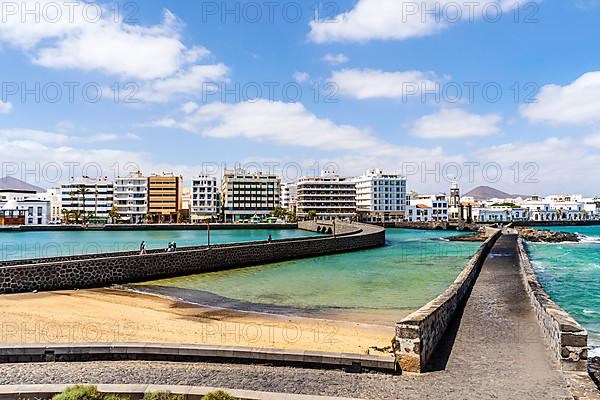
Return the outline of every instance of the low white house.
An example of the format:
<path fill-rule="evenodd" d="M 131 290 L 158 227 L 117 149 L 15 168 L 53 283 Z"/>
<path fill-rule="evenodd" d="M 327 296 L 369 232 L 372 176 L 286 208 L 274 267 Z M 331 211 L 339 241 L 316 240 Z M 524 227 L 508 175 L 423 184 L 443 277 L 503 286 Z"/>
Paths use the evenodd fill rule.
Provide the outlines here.
<path fill-rule="evenodd" d="M 46 225 L 49 223 L 51 216 L 51 207 L 49 201 L 32 199 L 27 199 L 19 201 L 13 199 L 6 201 L 0 202 L 0 213 L 4 221 L 14 221 L 14 223 L 3 222 L 2 225 Z"/>
<path fill-rule="evenodd" d="M 502 206 L 480 207 L 473 207 L 473 219 L 477 222 L 507 222 L 528 220 L 529 210 L 525 208 L 503 205 Z"/>
<path fill-rule="evenodd" d="M 406 206 L 405 221 L 410 222 L 433 222 L 433 208 L 429 206 L 422 204 L 417 204 L 415 205 L 410 205 Z"/>
<path fill-rule="evenodd" d="M 413 192 L 407 196 L 407 203 L 406 212 L 404 220 L 410 222 L 444 222 L 448 221 L 449 206 L 446 194 L 426 194 L 420 195 Z"/>

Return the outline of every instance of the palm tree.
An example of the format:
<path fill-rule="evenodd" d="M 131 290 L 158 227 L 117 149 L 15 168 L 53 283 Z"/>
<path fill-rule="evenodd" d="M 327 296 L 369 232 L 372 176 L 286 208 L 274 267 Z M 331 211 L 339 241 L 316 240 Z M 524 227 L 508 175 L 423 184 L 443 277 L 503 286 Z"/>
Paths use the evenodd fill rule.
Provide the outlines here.
<path fill-rule="evenodd" d="M 316 219 L 317 215 L 317 214 L 316 210 L 309 210 L 307 213 L 307 217 L 309 220 L 313 220 Z"/>
<path fill-rule="evenodd" d="M 70 212 L 66 208 L 62 208 L 61 211 L 61 213 L 63 217 L 63 221 L 66 225 L 67 224 L 70 222 Z"/>
<path fill-rule="evenodd" d="M 95 186 L 94 193 L 93 191 L 95 200 L 94 207 L 94 217 L 97 217 L 98 198 L 99 192 L 97 186 Z"/>
<path fill-rule="evenodd" d="M 116 223 L 118 221 L 119 217 L 119 213 L 117 208 L 116 205 L 113 204 L 112 208 L 111 209 L 108 214 L 111 219 L 112 223 Z"/>
<path fill-rule="evenodd" d="M 88 190 L 84 184 L 80 185 L 79 189 L 75 191 L 76 194 L 82 196 L 82 214 L 84 217 L 84 221 L 83 221 L 85 224 L 85 209 L 86 195 L 90 192 L 89 189 Z"/>
<path fill-rule="evenodd" d="M 289 222 L 297 222 L 297 217 L 295 212 L 290 212 L 287 214 L 287 218 Z"/>
<path fill-rule="evenodd" d="M 270 213 L 273 217 L 280 218 L 284 218 L 286 214 L 286 212 L 283 208 L 279 207 L 277 207 Z"/>
<path fill-rule="evenodd" d="M 71 210 L 70 213 L 75 221 L 75 223 L 79 223 L 79 220 L 81 215 L 81 211 L 79 210 Z"/>

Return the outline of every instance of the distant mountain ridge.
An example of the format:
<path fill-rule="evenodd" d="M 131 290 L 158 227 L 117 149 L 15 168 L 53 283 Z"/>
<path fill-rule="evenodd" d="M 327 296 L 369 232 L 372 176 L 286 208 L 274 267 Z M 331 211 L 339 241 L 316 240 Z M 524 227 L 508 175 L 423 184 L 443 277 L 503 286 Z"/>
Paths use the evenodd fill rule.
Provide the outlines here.
<path fill-rule="evenodd" d="M 472 197 L 476 200 L 489 200 L 495 198 L 503 199 L 506 198 L 527 197 L 529 196 L 510 194 L 502 191 L 488 186 L 479 186 L 464 194 L 463 196 Z"/>
<path fill-rule="evenodd" d="M 13 177 L 7 176 L 0 178 L 0 192 L 23 192 L 36 193 L 45 192 L 45 189 L 37 186 L 32 185 L 28 183 L 15 178 Z"/>

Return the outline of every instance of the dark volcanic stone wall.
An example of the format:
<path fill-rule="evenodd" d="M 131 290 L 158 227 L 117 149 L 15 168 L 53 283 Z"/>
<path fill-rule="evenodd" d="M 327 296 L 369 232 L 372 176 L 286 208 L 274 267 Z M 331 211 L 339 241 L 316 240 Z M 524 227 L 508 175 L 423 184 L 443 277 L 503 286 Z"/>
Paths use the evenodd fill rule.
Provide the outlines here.
<path fill-rule="evenodd" d="M 377 247 L 385 244 L 385 229 L 373 226 L 360 224 L 348 224 L 337 222 L 336 229 L 339 235 L 276 241 L 270 243 L 264 242 L 239 243 L 223 245 L 182 249 L 173 253 L 155 252 L 145 255 L 126 253 L 116 253 L 86 257 L 68 257 L 57 259 L 45 259 L 30 260 L 0 265 L 0 293 L 11 293 L 97 287 L 118 283 L 138 282 L 164 277 L 184 275 L 263 264 L 301 258 L 311 257 Z M 313 222 L 300 227 L 309 230 L 323 229 L 324 227 Z"/>

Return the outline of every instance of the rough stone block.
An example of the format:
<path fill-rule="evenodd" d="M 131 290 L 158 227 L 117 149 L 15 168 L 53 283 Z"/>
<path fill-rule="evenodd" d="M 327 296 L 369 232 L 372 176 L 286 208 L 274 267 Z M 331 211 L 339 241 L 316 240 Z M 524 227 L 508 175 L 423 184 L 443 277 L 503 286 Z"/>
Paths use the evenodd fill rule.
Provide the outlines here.
<path fill-rule="evenodd" d="M 587 347 L 587 335 L 579 334 L 574 334 L 562 332 L 561 337 L 561 346 L 582 347 Z"/>

